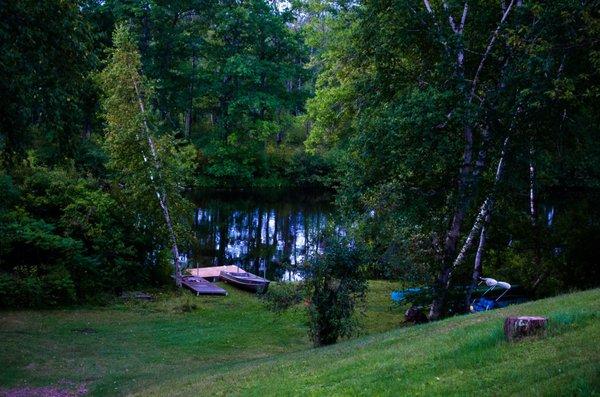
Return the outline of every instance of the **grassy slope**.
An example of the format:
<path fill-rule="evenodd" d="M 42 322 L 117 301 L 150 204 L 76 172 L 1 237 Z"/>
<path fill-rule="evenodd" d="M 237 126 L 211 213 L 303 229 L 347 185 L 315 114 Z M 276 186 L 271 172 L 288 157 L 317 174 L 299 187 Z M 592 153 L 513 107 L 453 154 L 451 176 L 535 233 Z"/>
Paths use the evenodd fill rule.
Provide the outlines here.
<path fill-rule="evenodd" d="M 126 394 L 159 384 L 172 382 L 191 373 L 202 374 L 223 367 L 227 368 L 285 353 L 309 348 L 302 308 L 298 307 L 281 315 L 267 311 L 255 296 L 224 286 L 231 294 L 226 297 L 195 297 L 188 293 L 177 296 L 166 294 L 153 303 L 118 304 L 103 308 L 79 308 L 64 310 L 0 312 L 0 387 L 37 386 L 86 383 L 93 395 Z M 364 333 L 380 332 L 397 327 L 401 318 L 397 311 L 390 310 L 389 292 L 395 284 L 383 282 L 371 282 L 366 312 Z M 181 308 L 188 303 L 198 306 L 190 312 L 182 312 Z M 75 330 L 89 327 L 97 332 L 85 334 Z"/>
<path fill-rule="evenodd" d="M 597 395 L 600 391 L 600 290 L 592 290 L 474 315 L 456 317 L 436 323 L 401 329 L 346 342 L 326 348 L 307 350 L 231 365 L 217 366 L 201 373 L 184 374 L 175 382 L 168 382 L 143 391 L 139 395 L 213 395 L 218 394 L 273 395 L 473 395 Z M 510 314 L 544 315 L 550 318 L 548 336 L 509 344 L 503 340 L 502 327 L 503 318 Z"/>

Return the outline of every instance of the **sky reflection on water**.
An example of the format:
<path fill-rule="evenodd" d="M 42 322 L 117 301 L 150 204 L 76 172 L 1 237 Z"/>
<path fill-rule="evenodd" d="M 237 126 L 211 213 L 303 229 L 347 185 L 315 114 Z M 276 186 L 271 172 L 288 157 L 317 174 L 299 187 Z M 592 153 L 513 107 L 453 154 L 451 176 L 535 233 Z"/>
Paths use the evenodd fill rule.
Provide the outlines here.
<path fill-rule="evenodd" d="M 301 278 L 298 269 L 309 255 L 319 252 L 322 247 L 320 233 L 326 226 L 329 219 L 331 206 L 326 202 L 313 200 L 309 197 L 299 200 L 285 198 L 278 201 L 266 201 L 251 198 L 242 200 L 221 198 L 207 200 L 198 203 L 194 218 L 196 240 L 198 245 L 194 251 L 195 266 L 237 265 L 246 270 L 273 280 L 295 281 Z"/>

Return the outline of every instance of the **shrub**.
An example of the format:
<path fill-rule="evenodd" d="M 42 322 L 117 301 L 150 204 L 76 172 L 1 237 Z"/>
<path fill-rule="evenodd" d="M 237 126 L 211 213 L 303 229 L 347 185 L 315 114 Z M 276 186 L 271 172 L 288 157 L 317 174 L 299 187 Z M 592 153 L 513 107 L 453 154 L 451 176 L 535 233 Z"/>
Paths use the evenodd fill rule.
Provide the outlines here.
<path fill-rule="evenodd" d="M 262 297 L 268 309 L 275 312 L 282 312 L 299 303 L 303 300 L 303 284 L 295 283 L 272 283 L 266 293 Z"/>
<path fill-rule="evenodd" d="M 15 306 L 17 299 L 17 289 L 15 284 L 14 279 L 11 275 L 7 274 L 0 273 L 0 307 L 11 307 Z"/>
<path fill-rule="evenodd" d="M 120 190 L 114 187 L 111 191 L 94 178 L 83 178 L 73 174 L 70 169 L 50 169 L 34 166 L 24 166 L 14 171 L 14 177 L 0 173 L 0 194 L 5 194 L 8 199 L 0 203 L 0 235 L 3 239 L 0 245 L 0 307 L 44 307 L 88 301 L 96 301 L 106 293 L 116 293 L 155 281 L 164 282 L 162 262 L 151 262 L 149 252 L 154 246 L 152 223 L 132 212 L 122 204 Z"/>
<path fill-rule="evenodd" d="M 365 268 L 362 264 L 364 256 L 361 250 L 356 247 L 353 242 L 341 237 L 330 237 L 326 239 L 324 252 L 310 259 L 306 271 L 305 285 L 308 299 L 309 335 L 316 347 L 335 343 L 339 338 L 349 336 L 354 333 L 356 326 L 354 315 L 357 304 L 363 301 L 367 286 L 365 274 Z"/>
<path fill-rule="evenodd" d="M 46 304 L 50 305 L 54 305 L 68 303 L 72 303 L 76 301 L 76 288 L 69 272 L 62 265 L 57 267 L 53 268 L 45 278 L 45 286 Z"/>
<path fill-rule="evenodd" d="M 43 271 L 44 266 L 19 266 L 14 274 L 8 274 L 4 273 L 0 274 L 0 307 L 49 307 L 64 304 L 68 304 L 76 301 L 76 292 L 75 285 L 69 273 L 64 267 L 60 266 L 53 268 L 45 275 Z"/>

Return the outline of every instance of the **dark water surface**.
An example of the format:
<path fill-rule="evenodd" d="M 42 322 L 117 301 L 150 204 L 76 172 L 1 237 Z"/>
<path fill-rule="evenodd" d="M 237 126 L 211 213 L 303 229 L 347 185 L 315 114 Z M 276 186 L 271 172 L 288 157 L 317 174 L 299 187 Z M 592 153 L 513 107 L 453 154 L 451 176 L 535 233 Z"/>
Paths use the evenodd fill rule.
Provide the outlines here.
<path fill-rule="evenodd" d="M 332 218 L 332 196 L 315 192 L 263 192 L 200 192 L 195 194 L 194 201 L 197 207 L 194 216 L 194 230 L 197 243 L 193 251 L 193 266 L 202 267 L 206 266 L 237 265 L 246 270 L 273 280 L 293 280 L 299 278 L 297 270 L 307 256 L 321 249 L 320 233 Z"/>

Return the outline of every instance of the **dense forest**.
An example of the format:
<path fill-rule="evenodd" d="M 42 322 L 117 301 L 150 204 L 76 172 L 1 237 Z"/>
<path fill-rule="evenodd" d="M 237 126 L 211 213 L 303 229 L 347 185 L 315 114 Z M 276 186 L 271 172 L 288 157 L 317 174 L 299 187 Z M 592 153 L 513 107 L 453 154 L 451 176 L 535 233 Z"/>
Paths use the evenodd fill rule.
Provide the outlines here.
<path fill-rule="evenodd" d="M 600 113 L 600 2 L 592 0 L 522 1 L 365 0 L 361 1 L 305 0 L 286 2 L 259 0 L 127 0 L 39 1 L 21 0 L 0 3 L 0 235 L 0 307 L 38 307 L 102 301 L 108 296 L 138 287 L 168 285 L 184 271 L 179 255 L 193 247 L 190 192 L 206 189 L 315 189 L 333 191 L 347 245 L 360 246 L 360 260 L 351 252 L 339 253 L 349 261 L 338 268 L 330 264 L 331 278 L 359 274 L 431 287 L 429 318 L 436 319 L 453 310 L 451 301 L 467 302 L 481 275 L 490 273 L 510 279 L 536 297 L 598 285 L 600 244 Z"/>

